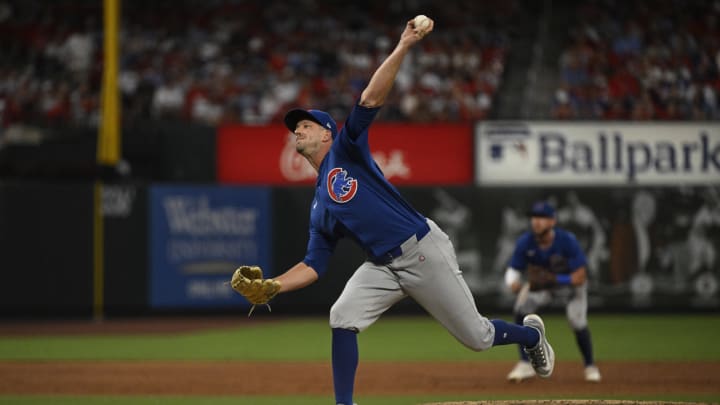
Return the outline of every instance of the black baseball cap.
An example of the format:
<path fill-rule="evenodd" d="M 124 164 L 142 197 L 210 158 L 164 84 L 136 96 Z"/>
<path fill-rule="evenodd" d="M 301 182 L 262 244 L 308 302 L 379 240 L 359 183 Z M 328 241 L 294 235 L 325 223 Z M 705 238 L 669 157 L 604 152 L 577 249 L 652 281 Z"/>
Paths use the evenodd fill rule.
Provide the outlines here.
<path fill-rule="evenodd" d="M 331 131 L 333 140 L 337 134 L 337 125 L 333 118 L 326 112 L 319 110 L 314 110 L 294 109 L 285 114 L 284 121 L 285 125 L 291 132 L 295 131 L 298 122 L 305 119 L 313 121 L 317 123 Z"/>
<path fill-rule="evenodd" d="M 538 201 L 533 204 L 528 214 L 529 216 L 534 217 L 538 217 L 555 218 L 555 208 L 549 203 L 545 201 Z"/>

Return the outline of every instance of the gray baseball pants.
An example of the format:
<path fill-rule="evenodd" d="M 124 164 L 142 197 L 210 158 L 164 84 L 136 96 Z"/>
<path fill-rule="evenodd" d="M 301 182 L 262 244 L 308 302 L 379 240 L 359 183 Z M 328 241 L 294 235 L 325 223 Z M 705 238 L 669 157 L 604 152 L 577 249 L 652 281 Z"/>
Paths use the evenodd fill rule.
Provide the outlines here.
<path fill-rule="evenodd" d="M 529 285 L 525 285 L 518 295 L 514 307 L 514 313 L 523 315 L 535 313 L 542 307 L 549 305 L 554 299 L 558 299 L 565 304 L 566 316 L 569 324 L 572 329 L 577 331 L 585 328 L 588 324 L 587 316 L 588 302 L 587 283 L 576 287 L 568 286 L 564 286 L 549 290 L 533 291 L 529 291 Z"/>
<path fill-rule="evenodd" d="M 430 232 L 418 241 L 414 235 L 401 245 L 402 255 L 394 259 L 388 265 L 380 265 L 367 261 L 362 264 L 348 281 L 341 295 L 331 308 L 330 315 L 330 327 L 363 331 L 371 325 L 388 309 L 405 297 L 411 297 L 448 330 L 457 340 L 475 352 L 491 348 L 494 339 L 495 329 L 492 323 L 478 312 L 474 299 L 460 271 L 453 245 L 448 237 L 432 220 L 428 219 Z"/>

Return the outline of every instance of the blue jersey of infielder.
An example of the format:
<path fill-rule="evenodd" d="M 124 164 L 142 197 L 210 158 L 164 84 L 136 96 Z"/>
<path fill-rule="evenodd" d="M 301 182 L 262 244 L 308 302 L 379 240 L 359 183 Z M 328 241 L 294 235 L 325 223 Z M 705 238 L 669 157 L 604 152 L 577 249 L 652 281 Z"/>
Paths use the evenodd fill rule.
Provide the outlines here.
<path fill-rule="evenodd" d="M 412 20 L 407 22 L 397 46 L 375 72 L 339 133 L 335 122 L 328 113 L 317 110 L 293 109 L 284 118 L 285 126 L 296 135 L 296 151 L 304 156 L 318 173 L 314 196 L 310 210 L 310 232 L 307 251 L 303 260 L 276 278 L 281 293 L 309 285 L 328 270 L 328 260 L 340 238 L 350 237 L 364 249 L 368 257 L 353 274 L 330 311 L 330 325 L 332 329 L 332 364 L 336 404 L 351 405 L 353 401 L 354 380 L 359 359 L 357 334 L 372 325 L 388 308 L 409 295 L 461 342 L 471 349 L 479 351 L 499 344 L 521 344 L 528 353 L 539 375 L 549 378 L 554 366 L 554 353 L 545 336 L 545 329 L 541 318 L 533 314 L 528 315 L 521 326 L 499 320 L 489 320 L 478 313 L 473 297 L 462 276 L 453 247 L 447 235 L 431 220 L 418 213 L 384 177 L 382 172 L 371 156 L 368 141 L 371 124 L 390 91 L 400 66 L 410 47 L 433 29 L 432 20 L 426 29 L 417 31 Z"/>
<path fill-rule="evenodd" d="M 540 266 L 558 274 L 569 274 L 581 268 L 586 266 L 586 259 L 574 235 L 560 228 L 555 227 L 554 232 L 555 236 L 550 247 L 544 249 L 540 248 L 534 236 L 531 232 L 526 232 L 518 238 L 515 249 L 510 262 L 510 267 L 520 270 L 524 270 L 530 264 Z"/>

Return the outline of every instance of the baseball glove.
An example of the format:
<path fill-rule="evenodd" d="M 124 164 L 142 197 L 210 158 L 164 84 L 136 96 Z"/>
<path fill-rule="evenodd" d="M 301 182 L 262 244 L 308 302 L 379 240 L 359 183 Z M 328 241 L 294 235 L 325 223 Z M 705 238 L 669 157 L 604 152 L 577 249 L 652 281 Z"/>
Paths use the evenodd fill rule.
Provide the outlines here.
<path fill-rule="evenodd" d="M 555 274 L 549 270 L 543 267 L 534 265 L 529 265 L 527 269 L 527 274 L 528 282 L 530 287 L 530 291 L 536 291 L 551 288 L 557 284 L 557 280 Z"/>
<path fill-rule="evenodd" d="M 253 304 L 249 312 L 248 317 L 251 315 L 256 305 L 261 304 L 266 305 L 270 311 L 271 309 L 268 302 L 279 293 L 281 283 L 272 279 L 263 279 L 263 274 L 261 268 L 257 266 L 246 266 L 244 265 L 235 270 L 230 282 L 232 288 L 248 300 L 252 304 Z"/>

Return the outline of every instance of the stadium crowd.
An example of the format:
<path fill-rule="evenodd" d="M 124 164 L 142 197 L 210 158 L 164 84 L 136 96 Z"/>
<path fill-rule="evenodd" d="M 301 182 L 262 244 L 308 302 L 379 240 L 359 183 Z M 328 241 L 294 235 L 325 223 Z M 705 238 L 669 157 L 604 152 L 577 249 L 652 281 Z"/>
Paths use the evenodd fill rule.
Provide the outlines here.
<path fill-rule="evenodd" d="M 265 2 L 260 0 L 154 1 L 124 0 L 121 19 L 121 54 L 119 84 L 125 120 L 156 118 L 184 119 L 211 124 L 230 122 L 257 124 L 277 121 L 288 106 L 313 106 L 344 116 L 357 98 L 371 72 L 388 53 L 402 27 L 397 24 L 418 8 L 433 16 L 439 29 L 424 42 L 422 52 L 416 52 L 399 76 L 390 109 L 386 108 L 378 119 L 417 121 L 460 121 L 486 118 L 502 78 L 508 43 L 507 29 L 516 13 L 523 12 L 517 1 L 451 2 L 440 4 L 430 1 L 374 0 L 358 3 L 314 0 Z M 92 126 L 98 124 L 103 42 L 101 1 L 63 0 L 51 2 L 36 0 L 0 0 L 0 36 L 4 55 L 0 67 L 0 107 L 3 126 L 25 122 L 66 125 Z"/>
<path fill-rule="evenodd" d="M 530 50 L 511 50 L 512 34 L 531 0 L 452 1 L 440 3 L 429 0 L 371 0 L 361 3 L 316 0 L 264 2 L 260 0 L 160 0 L 154 1 L 124 0 L 121 16 L 119 85 L 125 121 L 165 118 L 216 124 L 224 122 L 259 124 L 279 121 L 283 111 L 292 106 L 322 108 L 342 118 L 357 98 L 373 68 L 387 55 L 401 27 L 397 23 L 419 9 L 435 18 L 437 30 L 422 43 L 422 51 L 415 50 L 400 72 L 392 98 L 378 119 L 420 122 L 455 122 L 488 118 L 503 80 L 508 52 Z M 570 27 L 570 42 L 560 56 L 558 74 L 561 84 L 551 99 L 548 115 L 558 119 L 666 120 L 711 120 L 720 118 L 720 0 L 595 0 L 572 3 L 577 22 Z M 100 115 L 99 96 L 102 71 L 102 1 L 75 0 L 0 0 L 0 128 L 15 124 L 96 126 Z"/>
<path fill-rule="evenodd" d="M 720 118 L 719 94 L 720 96 L 720 0 L 659 0 L 655 1 L 633 0 L 595 0 L 583 2 L 576 9 L 576 22 L 570 30 L 571 43 L 565 48 L 559 61 L 561 84 L 555 94 L 552 117 L 560 119 L 656 120 L 715 120 Z"/>

